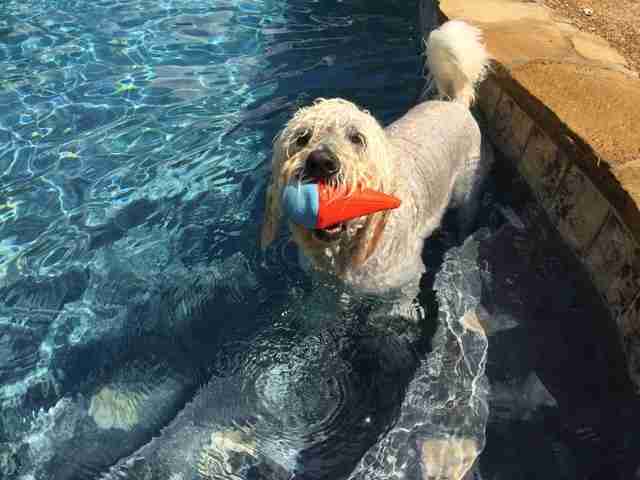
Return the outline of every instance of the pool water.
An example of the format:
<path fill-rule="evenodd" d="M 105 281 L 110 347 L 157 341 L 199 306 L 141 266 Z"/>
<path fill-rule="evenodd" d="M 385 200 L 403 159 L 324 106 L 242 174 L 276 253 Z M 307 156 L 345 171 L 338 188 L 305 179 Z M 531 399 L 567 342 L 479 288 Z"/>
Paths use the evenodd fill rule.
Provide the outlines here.
<path fill-rule="evenodd" d="M 430 274 L 425 275 L 418 326 L 371 321 L 372 304 L 353 305 L 338 314 L 327 308 L 332 289 L 314 288 L 297 264 L 295 250 L 283 235 L 266 254 L 256 248 L 272 139 L 294 110 L 318 97 L 344 97 L 366 107 L 385 124 L 398 117 L 414 102 L 422 85 L 415 1 L 309 0 L 7 1 L 0 22 L 0 475 L 12 479 L 158 478 L 335 479 L 419 478 L 427 468 L 419 461 L 420 448 L 430 439 L 465 438 L 486 449 L 473 473 L 484 478 L 627 478 L 637 442 L 611 425 L 638 425 L 635 410 L 611 331 L 595 321 L 605 316 L 584 275 L 547 229 L 524 187 L 513 184 L 513 173 L 497 168 L 484 202 L 477 232 L 462 242 L 445 229 L 424 250 Z M 481 311 L 489 336 L 460 327 L 459 320 L 470 307 Z"/>

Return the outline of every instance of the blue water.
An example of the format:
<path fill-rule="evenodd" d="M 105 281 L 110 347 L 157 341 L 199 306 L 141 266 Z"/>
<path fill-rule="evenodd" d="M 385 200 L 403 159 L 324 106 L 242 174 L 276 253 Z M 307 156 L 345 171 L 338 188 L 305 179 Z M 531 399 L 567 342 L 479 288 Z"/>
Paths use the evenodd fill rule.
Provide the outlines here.
<path fill-rule="evenodd" d="M 256 248 L 272 139 L 294 110 L 318 97 L 343 97 L 364 105 L 385 124 L 401 115 L 414 102 L 422 83 L 415 1 L 322 0 L 10 1 L 2 3 L 0 21 L 0 477 L 19 480 L 113 478 L 332 479 L 420 478 L 419 445 L 431 438 L 470 438 L 486 448 L 473 474 L 484 479 L 628 479 L 639 450 L 632 426 L 640 424 L 613 333 L 601 321 L 605 312 L 584 274 L 545 226 L 539 210 L 511 171 L 496 168 L 483 203 L 479 229 L 461 245 L 444 229 L 424 250 L 429 269 L 420 299 L 424 310 L 420 335 L 401 325 L 369 325 L 367 304 L 346 313 L 338 322 L 297 265 L 295 248 L 282 236 L 266 254 Z M 488 325 L 488 338 L 461 330 L 456 322 L 466 308 L 478 307 Z M 306 319 L 327 320 L 325 328 L 306 332 Z"/>
<path fill-rule="evenodd" d="M 418 65 L 412 5 L 399 10 L 390 3 L 377 11 L 353 2 L 286 2 L 282 1 L 74 2 L 4 2 L 3 13 L 9 24 L 0 44 L 2 79 L 0 125 L 0 167 L 2 186 L 2 258 L 0 269 L 6 279 L 19 275 L 46 277 L 60 275 L 73 266 L 86 267 L 94 262 L 97 250 L 119 239 L 129 240 L 131 249 L 148 251 L 177 242 L 183 244 L 169 262 L 181 261 L 190 266 L 232 253 L 243 242 L 250 245 L 272 137 L 295 107 L 320 96 L 345 96 L 367 105 L 384 119 L 392 118 L 405 109 L 416 94 Z"/>
<path fill-rule="evenodd" d="M 375 7 L 359 1 L 318 2 L 314 1 L 45 1 L 3 1 L 0 28 L 0 433 L 0 444 L 8 459 L 3 475 L 43 478 L 92 478 L 157 435 L 213 376 L 224 376 L 237 367 L 234 355 L 247 349 L 233 342 L 250 342 L 284 305 L 295 304 L 307 282 L 294 262 L 295 252 L 284 238 L 266 257 L 256 247 L 272 139 L 294 110 L 320 96 L 342 96 L 364 105 L 385 122 L 402 114 L 415 99 L 421 82 L 414 2 L 385 2 Z M 335 395 L 359 391 L 336 418 L 344 418 L 350 409 L 388 411 L 357 436 L 349 468 L 388 422 L 395 393 L 378 406 L 365 395 L 375 382 L 365 374 L 345 381 L 338 373 Z M 97 399 L 106 386 L 130 389 L 107 416 Z M 296 339 L 264 332 L 270 351 L 290 349 Z"/>

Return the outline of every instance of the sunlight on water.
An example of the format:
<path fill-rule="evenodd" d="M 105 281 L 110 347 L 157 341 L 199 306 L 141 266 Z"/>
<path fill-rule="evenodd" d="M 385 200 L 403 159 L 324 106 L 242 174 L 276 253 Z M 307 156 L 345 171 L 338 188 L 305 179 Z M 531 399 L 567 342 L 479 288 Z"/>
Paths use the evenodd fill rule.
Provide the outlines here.
<path fill-rule="evenodd" d="M 351 377 L 343 361 L 310 365 L 306 374 L 297 365 L 329 354 L 329 338 L 317 338 L 286 362 L 265 364 L 267 352 L 293 347 L 280 330 L 266 330 L 253 353 L 234 352 L 233 345 L 272 324 L 282 304 L 293 304 L 307 287 L 290 244 L 282 240 L 266 258 L 255 247 L 272 138 L 296 108 L 320 96 L 345 96 L 365 105 L 386 121 L 402 113 L 417 95 L 419 63 L 413 14 L 416 5 L 401 10 L 394 2 L 372 7 L 364 2 L 265 1 L 51 1 L 4 2 L 0 41 L 0 309 L 0 400 L 2 404 L 0 443 L 9 460 L 4 473 L 51 479 L 90 478 L 143 445 L 174 417 L 212 375 L 228 375 L 238 367 L 250 400 L 245 418 L 263 413 L 265 427 L 255 433 L 259 446 L 285 461 L 281 451 L 299 449 L 329 432 L 360 408 L 368 380 Z M 314 378 L 312 372 L 328 378 L 295 394 L 277 382 L 284 374 Z M 220 429 L 229 416 L 209 413 L 211 427 L 202 433 L 203 445 L 211 445 L 214 423 Z M 155 386 L 139 379 L 155 362 L 166 367 Z M 220 381 L 219 396 L 233 396 L 233 388 Z M 370 428 L 361 437 L 376 435 Z M 192 473 L 199 462 L 189 462 Z"/>

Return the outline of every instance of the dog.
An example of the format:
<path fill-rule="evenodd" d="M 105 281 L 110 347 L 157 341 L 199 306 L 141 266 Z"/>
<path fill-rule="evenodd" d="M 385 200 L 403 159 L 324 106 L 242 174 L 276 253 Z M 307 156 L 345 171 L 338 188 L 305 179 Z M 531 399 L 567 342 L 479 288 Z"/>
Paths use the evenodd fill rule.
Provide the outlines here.
<path fill-rule="evenodd" d="M 304 263 L 341 281 L 358 292 L 378 294 L 413 284 L 415 289 L 425 268 L 421 258 L 424 241 L 438 228 L 447 209 L 457 207 L 461 228 L 468 228 L 475 214 L 482 183 L 492 160 L 492 155 L 470 110 L 474 101 L 477 87 L 486 75 L 489 59 L 480 30 L 462 21 L 448 21 L 431 33 L 426 43 L 427 67 L 437 90 L 437 99 L 420 103 L 411 109 L 402 117 L 385 128 L 367 111 L 344 99 L 317 99 L 313 105 L 298 110 L 274 140 L 271 180 L 266 194 L 266 211 L 260 239 L 263 250 L 271 243 L 277 234 L 282 215 L 281 200 L 283 188 L 291 182 L 323 181 L 337 188 L 349 189 L 364 186 L 395 196 L 401 200 L 401 206 L 396 209 L 359 218 L 321 230 L 290 223 L 292 236 L 302 255 Z"/>

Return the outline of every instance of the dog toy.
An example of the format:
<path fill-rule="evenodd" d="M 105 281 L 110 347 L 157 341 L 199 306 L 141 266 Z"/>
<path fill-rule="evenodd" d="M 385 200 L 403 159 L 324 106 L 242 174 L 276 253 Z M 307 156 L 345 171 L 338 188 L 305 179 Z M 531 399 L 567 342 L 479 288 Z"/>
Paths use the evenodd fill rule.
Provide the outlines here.
<path fill-rule="evenodd" d="M 359 217 L 386 210 L 394 209 L 400 206 L 401 202 L 398 198 L 367 188 L 358 188 L 349 193 L 344 189 L 336 189 L 323 183 L 305 183 L 303 184 L 290 184 L 284 187 L 282 198 L 283 211 L 294 222 L 311 229 L 323 229 Z"/>

